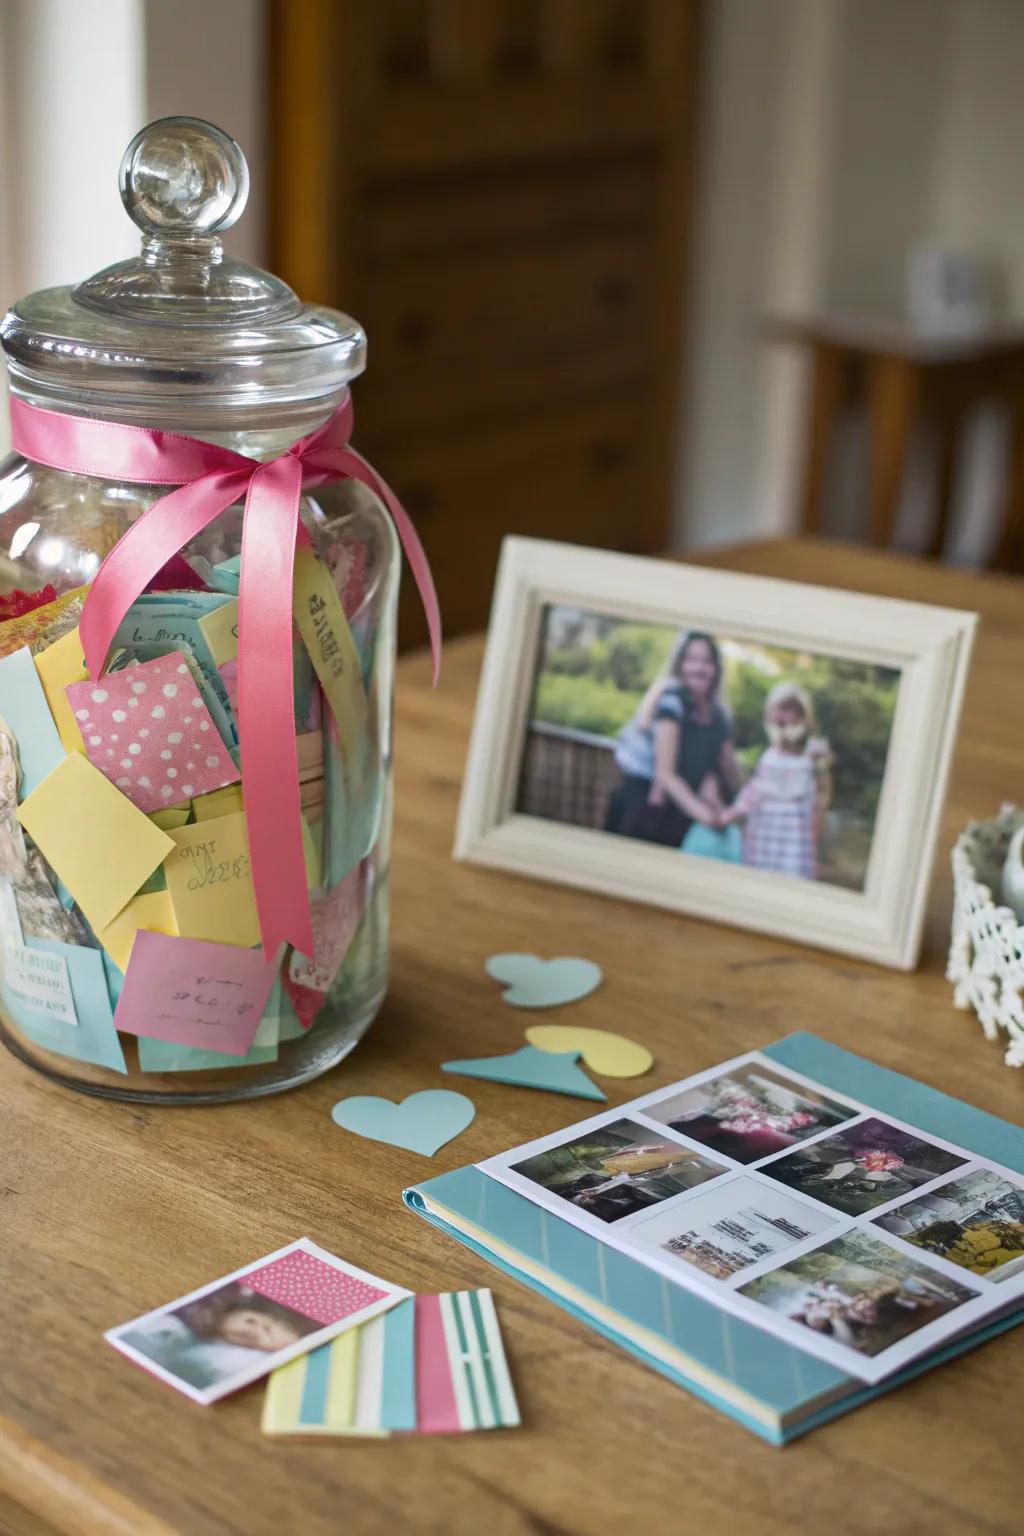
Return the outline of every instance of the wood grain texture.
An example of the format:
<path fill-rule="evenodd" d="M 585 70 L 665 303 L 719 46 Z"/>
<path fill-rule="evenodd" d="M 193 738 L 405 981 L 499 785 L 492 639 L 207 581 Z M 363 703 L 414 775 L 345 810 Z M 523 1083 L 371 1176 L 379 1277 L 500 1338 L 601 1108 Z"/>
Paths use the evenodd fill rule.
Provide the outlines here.
<path fill-rule="evenodd" d="M 482 1082 L 471 1085 L 479 1115 L 465 1134 L 431 1161 L 354 1138 L 331 1124 L 329 1108 L 340 1096 L 445 1086 L 440 1061 L 513 1049 L 524 1025 L 483 972 L 483 959 L 498 949 L 577 953 L 602 962 L 607 983 L 572 1010 L 574 1023 L 624 1030 L 653 1048 L 657 1064 L 646 1078 L 606 1086 L 613 1104 L 803 1027 L 1019 1123 L 1024 1102 L 1024 1074 L 1008 1071 L 972 1016 L 954 1011 L 943 972 L 951 893 L 945 854 L 959 826 L 1019 791 L 1024 735 L 1018 683 L 1024 669 L 1022 585 L 856 550 L 799 542 L 726 552 L 717 564 L 975 609 L 983 615 L 932 893 L 923 968 L 909 976 L 657 911 L 451 863 L 449 852 L 482 645 L 475 637 L 450 645 L 437 695 L 422 655 L 400 665 L 393 986 L 381 1018 L 348 1064 L 296 1093 L 243 1105 L 183 1110 L 135 1109 L 59 1091 L 12 1060 L 0 1062 L 3 1395 L 0 1401 L 0 1529 L 18 1536 L 338 1536 L 416 1531 L 496 1536 L 584 1536 L 604 1530 L 727 1530 L 734 1536 L 972 1533 L 1003 1536 L 1019 1530 L 1021 1329 L 786 1448 L 771 1449 L 404 1210 L 403 1186 L 573 1122 L 579 1107 L 567 1099 Z M 356 1263 L 418 1290 L 493 1287 L 525 1422 L 520 1431 L 397 1443 L 283 1444 L 259 1435 L 260 1387 L 209 1410 L 190 1404 L 113 1352 L 101 1332 L 304 1234 Z"/>
<path fill-rule="evenodd" d="M 699 0 L 270 0 L 271 263 L 303 298 L 351 310 L 369 334 L 369 370 L 354 390 L 358 445 L 382 470 L 426 533 L 450 635 L 483 626 L 500 535 L 543 519 L 548 536 L 652 553 L 665 546 L 677 464 L 696 119 Z M 589 456 L 568 438 L 585 415 L 598 455 L 609 450 L 602 422 L 610 408 L 644 416 L 642 431 L 609 448 L 621 473 L 636 462 L 615 517 L 589 533 L 579 525 L 586 498 L 565 496 L 552 480 L 586 473 Z M 469 503 L 467 483 L 491 437 L 506 443 L 502 471 Z M 401 648 L 422 644 L 426 633 L 419 603 L 404 597 L 399 632 Z M 553 427 L 566 435 L 566 465 L 542 465 Z"/>

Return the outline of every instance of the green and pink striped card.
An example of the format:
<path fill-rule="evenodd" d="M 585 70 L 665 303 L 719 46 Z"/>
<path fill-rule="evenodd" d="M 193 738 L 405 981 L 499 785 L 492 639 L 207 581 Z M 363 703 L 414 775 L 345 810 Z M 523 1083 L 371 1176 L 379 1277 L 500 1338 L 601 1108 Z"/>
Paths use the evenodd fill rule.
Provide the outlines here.
<path fill-rule="evenodd" d="M 518 1426 L 520 1419 L 491 1292 L 483 1290 L 410 1297 L 381 1316 L 271 1373 L 267 1383 L 262 1428 L 267 1434 L 385 1436 L 393 1434 L 461 1433 L 472 1430 Z"/>

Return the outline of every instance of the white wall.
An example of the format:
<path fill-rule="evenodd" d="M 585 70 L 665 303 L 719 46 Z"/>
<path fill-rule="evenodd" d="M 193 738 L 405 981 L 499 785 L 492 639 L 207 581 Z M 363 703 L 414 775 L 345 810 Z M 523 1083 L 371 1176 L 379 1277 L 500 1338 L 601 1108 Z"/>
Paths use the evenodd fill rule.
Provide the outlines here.
<path fill-rule="evenodd" d="M 774 536 L 791 526 L 802 441 L 805 365 L 798 356 L 765 343 L 762 324 L 769 313 L 812 313 L 824 307 L 901 313 L 904 303 L 904 260 L 910 246 L 926 238 L 992 254 L 1007 269 L 1009 313 L 1024 318 L 1024 209 L 1020 165 L 1024 134 L 1024 0 L 716 0 L 708 6 L 699 163 L 684 457 L 675 532 L 678 547 Z M 998 510 L 1000 457 L 1006 452 L 997 421 L 989 418 L 967 441 L 962 470 L 959 554 L 982 555 Z M 920 526 L 930 483 L 926 440 L 905 492 L 900 524 L 909 536 Z M 852 473 L 845 486 L 855 514 L 859 489 Z"/>
<path fill-rule="evenodd" d="M 5 305 L 27 289 L 74 281 L 130 253 L 135 243 L 117 191 L 117 170 L 123 150 L 139 125 L 144 111 L 141 14 L 136 0 L 8 0 L 2 11 L 3 107 L 3 146 L 9 227 L 1 298 Z"/>
<path fill-rule="evenodd" d="M 1024 3 L 1020 0 L 957 0 L 953 13 L 946 113 L 940 150 L 942 173 L 935 195 L 935 231 L 955 245 L 983 248 L 1005 268 L 1007 305 L 1011 315 L 1024 316 L 1024 31 Z"/>
<path fill-rule="evenodd" d="M 207 116 L 238 139 L 249 160 L 252 185 L 249 209 L 225 241 L 232 253 L 261 264 L 265 258 L 266 154 L 264 62 L 265 0 L 0 0 L 0 314 L 20 295 L 41 287 L 74 282 L 139 251 L 139 233 L 123 211 L 116 183 L 123 151 L 141 126 L 157 116 L 180 114 Z M 0 453 L 6 451 L 8 423 L 0 372 Z"/>
<path fill-rule="evenodd" d="M 199 116 L 213 122 L 237 140 L 249 163 L 251 189 L 248 206 L 239 223 L 225 237 L 225 246 L 233 255 L 261 266 L 266 262 L 266 214 L 268 187 L 265 65 L 264 54 L 266 25 L 264 0 L 144 0 L 145 72 L 145 120 L 173 115 Z"/>
<path fill-rule="evenodd" d="M 833 101 L 832 157 L 828 175 L 828 209 L 823 231 L 825 240 L 823 302 L 831 309 L 903 316 L 905 309 L 905 252 L 934 229 L 934 195 L 945 171 L 940 162 L 951 59 L 951 17 L 956 0 L 845 0 L 841 14 L 841 41 Z"/>

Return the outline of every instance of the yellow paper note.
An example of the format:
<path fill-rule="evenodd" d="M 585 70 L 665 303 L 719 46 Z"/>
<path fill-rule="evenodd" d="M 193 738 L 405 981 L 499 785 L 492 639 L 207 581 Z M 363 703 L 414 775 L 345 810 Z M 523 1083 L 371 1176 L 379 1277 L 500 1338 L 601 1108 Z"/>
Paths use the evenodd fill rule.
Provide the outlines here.
<path fill-rule="evenodd" d="M 560 1053 L 579 1050 L 585 1066 L 599 1075 L 614 1077 L 631 1077 L 648 1072 L 653 1064 L 653 1056 L 646 1047 L 621 1035 L 589 1027 L 570 1025 L 540 1024 L 526 1029 L 526 1039 L 538 1050 L 551 1053 Z"/>
<path fill-rule="evenodd" d="M 135 937 L 139 928 L 175 937 L 178 932 L 170 896 L 167 890 L 135 896 L 106 928 L 97 930 L 98 939 L 120 970 L 126 972 Z"/>
<path fill-rule="evenodd" d="M 350 788 L 361 777 L 363 753 L 368 734 L 367 698 L 363 684 L 359 656 L 346 616 L 329 570 L 308 546 L 299 546 L 295 558 L 293 600 L 294 617 L 334 716 L 350 776 Z"/>
<path fill-rule="evenodd" d="M 38 653 L 33 659 L 62 743 L 67 751 L 85 752 L 84 745 L 80 729 L 64 690 L 68 684 L 89 679 L 83 656 L 78 626 Z"/>
<path fill-rule="evenodd" d="M 112 785 L 86 757 L 73 751 L 38 785 L 17 810 L 18 818 L 73 896 L 96 932 L 109 925 L 173 848 L 172 840 Z"/>
<path fill-rule="evenodd" d="M 221 606 L 199 619 L 197 623 L 215 663 L 218 667 L 238 656 L 238 598 L 232 598 Z"/>
<path fill-rule="evenodd" d="M 147 813 L 151 821 L 160 828 L 167 831 L 183 826 L 188 822 L 190 814 L 190 804 L 180 806 L 170 807 Z"/>
<path fill-rule="evenodd" d="M 311 890 L 322 885 L 322 823 L 317 823 L 316 827 L 311 827 L 305 816 L 302 816 L 302 830 L 308 885 Z"/>
<path fill-rule="evenodd" d="M 173 847 L 165 861 L 165 874 L 180 936 L 252 948 L 261 940 L 251 876 L 245 817 L 239 813 L 207 820 L 171 831 Z"/>
<path fill-rule="evenodd" d="M 193 814 L 197 822 L 218 818 L 239 812 L 243 809 L 243 798 L 241 786 L 235 784 L 195 797 L 192 802 Z"/>

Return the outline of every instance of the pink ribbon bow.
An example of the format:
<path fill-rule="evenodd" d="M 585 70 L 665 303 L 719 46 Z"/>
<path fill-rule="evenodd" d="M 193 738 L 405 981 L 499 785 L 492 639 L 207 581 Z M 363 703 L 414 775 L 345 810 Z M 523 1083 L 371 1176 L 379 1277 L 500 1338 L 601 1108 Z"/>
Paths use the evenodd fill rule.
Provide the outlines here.
<path fill-rule="evenodd" d="M 292 667 L 292 588 L 295 544 L 311 542 L 298 513 L 302 491 L 346 478 L 360 480 L 381 498 L 395 523 L 427 616 L 436 682 L 439 670 L 441 635 L 439 606 L 427 558 L 413 525 L 394 493 L 349 443 L 354 413 L 348 394 L 326 424 L 268 463 L 187 436 L 66 415 L 11 399 L 12 446 L 26 458 L 57 469 L 110 481 L 179 487 L 155 502 L 120 538 L 96 574 L 82 612 L 80 632 L 87 668 L 94 679 L 101 673 L 117 629 L 130 608 L 165 564 L 227 508 L 245 497 L 239 589 L 238 722 L 251 869 L 264 953 L 269 959 L 287 942 L 312 959 L 314 947 L 301 828 Z"/>

